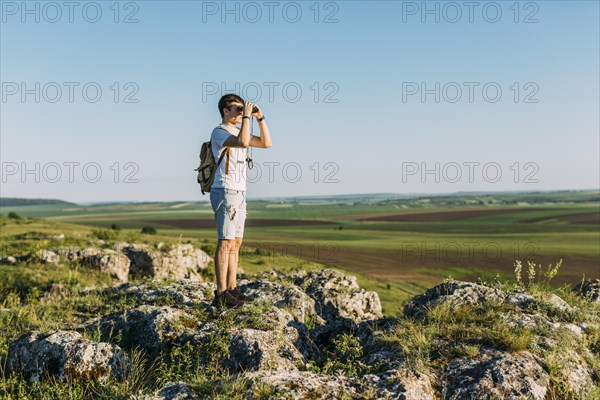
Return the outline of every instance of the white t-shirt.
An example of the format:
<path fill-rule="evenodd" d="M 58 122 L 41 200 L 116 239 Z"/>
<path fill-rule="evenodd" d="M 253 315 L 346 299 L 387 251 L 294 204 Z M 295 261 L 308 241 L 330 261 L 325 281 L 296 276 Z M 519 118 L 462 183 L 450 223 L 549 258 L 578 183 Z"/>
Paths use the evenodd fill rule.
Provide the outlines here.
<path fill-rule="evenodd" d="M 224 156 L 215 174 L 215 178 L 212 187 L 219 188 L 223 188 L 237 190 L 246 190 L 246 156 L 247 148 L 229 147 L 229 169 L 226 175 L 227 154 Z M 239 128 L 222 125 L 214 129 L 211 135 L 211 146 L 216 163 L 221 155 L 221 153 L 224 149 L 223 144 L 230 135 L 239 135 Z"/>

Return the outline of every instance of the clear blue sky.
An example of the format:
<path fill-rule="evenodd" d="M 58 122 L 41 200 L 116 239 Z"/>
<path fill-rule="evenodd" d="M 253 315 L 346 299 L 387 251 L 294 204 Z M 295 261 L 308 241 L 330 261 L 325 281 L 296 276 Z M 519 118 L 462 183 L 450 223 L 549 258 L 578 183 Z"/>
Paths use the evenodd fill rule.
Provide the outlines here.
<path fill-rule="evenodd" d="M 599 1 L 497 2 L 476 2 L 471 10 L 461 2 L 422 2 L 381 1 L 293 2 L 226 2 L 186 1 L 154 1 L 118 2 L 111 1 L 79 2 L 71 9 L 62 2 L 2 1 L 0 78 L 2 82 L 1 123 L 2 196 L 56 198 L 78 202 L 130 200 L 138 201 L 203 200 L 194 178 L 200 145 L 220 121 L 216 105 L 223 89 L 229 93 L 239 84 L 242 94 L 258 102 L 267 117 L 274 147 L 252 151 L 257 168 L 250 172 L 249 197 L 340 194 L 378 192 L 411 193 L 599 188 L 600 184 L 599 66 Z M 102 96 L 92 103 L 99 86 Z M 294 102 L 299 87 L 303 93 Z M 423 167 L 434 172 L 423 175 Z M 87 97 L 81 92 L 87 83 Z"/>

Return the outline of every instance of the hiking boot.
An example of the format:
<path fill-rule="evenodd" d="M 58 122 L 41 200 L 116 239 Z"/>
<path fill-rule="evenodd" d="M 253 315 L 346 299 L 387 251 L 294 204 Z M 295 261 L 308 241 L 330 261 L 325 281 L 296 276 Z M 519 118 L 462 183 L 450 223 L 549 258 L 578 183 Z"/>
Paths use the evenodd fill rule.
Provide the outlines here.
<path fill-rule="evenodd" d="M 241 292 L 238 287 L 233 288 L 235 289 L 229 290 L 227 291 L 237 299 L 244 302 L 252 302 L 253 300 L 252 298 L 247 296 L 242 293 Z"/>
<path fill-rule="evenodd" d="M 229 308 L 233 308 L 238 307 L 244 304 L 244 302 L 238 299 L 232 295 L 229 291 L 225 291 L 219 294 L 215 290 L 215 296 L 213 302 L 213 306 L 220 308 L 225 307 Z"/>

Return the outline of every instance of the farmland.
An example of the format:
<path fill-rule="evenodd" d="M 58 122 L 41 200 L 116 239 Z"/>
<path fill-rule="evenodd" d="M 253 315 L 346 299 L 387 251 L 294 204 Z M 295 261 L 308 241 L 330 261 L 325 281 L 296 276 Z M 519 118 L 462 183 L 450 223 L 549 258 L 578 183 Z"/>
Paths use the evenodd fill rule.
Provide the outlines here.
<path fill-rule="evenodd" d="M 294 264 L 298 260 L 336 267 L 373 281 L 374 286 L 399 289 L 397 295 L 403 297 L 439 282 L 449 276 L 462 279 L 493 278 L 511 279 L 515 260 L 531 260 L 543 266 L 563 260 L 561 272 L 555 280 L 557 284 L 572 284 L 583 277 L 600 277 L 600 212 L 597 192 L 556 192 L 538 194 L 501 194 L 424 197 L 404 199 L 294 199 L 249 201 L 245 245 L 250 249 L 258 248 L 271 255 L 269 260 L 261 262 L 261 267 Z M 210 206 L 207 202 L 175 202 L 171 203 L 145 203 L 82 205 L 49 204 L 2 207 L 2 215 L 12 211 L 24 216 L 43 218 L 62 223 L 109 228 L 114 224 L 125 231 L 152 225 L 164 237 L 195 239 L 203 243 L 215 243 L 214 223 Z M 241 258 L 242 267 L 251 269 L 257 266 L 247 254 Z"/>

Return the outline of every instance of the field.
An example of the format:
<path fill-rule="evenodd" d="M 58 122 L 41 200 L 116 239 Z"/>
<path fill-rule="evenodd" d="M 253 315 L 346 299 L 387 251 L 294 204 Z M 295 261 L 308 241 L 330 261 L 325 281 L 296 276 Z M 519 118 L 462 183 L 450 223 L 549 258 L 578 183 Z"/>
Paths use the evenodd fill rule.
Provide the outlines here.
<path fill-rule="evenodd" d="M 250 249 L 258 248 L 271 256 L 266 260 L 262 257 L 259 264 L 248 251 L 241 259 L 242 267 L 247 269 L 282 268 L 298 264 L 298 260 L 335 267 L 360 276 L 364 285 L 378 290 L 382 298 L 394 297 L 393 303 L 441 281 L 448 276 L 461 279 L 512 279 L 515 260 L 530 260 L 545 267 L 563 259 L 561 272 L 555 279 L 556 284 L 573 284 L 583 277 L 600 277 L 600 212 L 597 192 L 556 192 L 547 194 L 472 195 L 403 199 L 321 199 L 317 200 L 299 199 L 249 202 L 245 244 Z M 208 202 L 178 203 L 111 204 L 86 206 L 68 205 L 3 206 L 1 210 L 4 215 L 12 211 L 27 217 L 42 217 L 55 222 L 110 228 L 114 223 L 125 231 L 152 225 L 164 237 L 195 239 L 200 243 L 215 243 L 214 223 Z"/>

